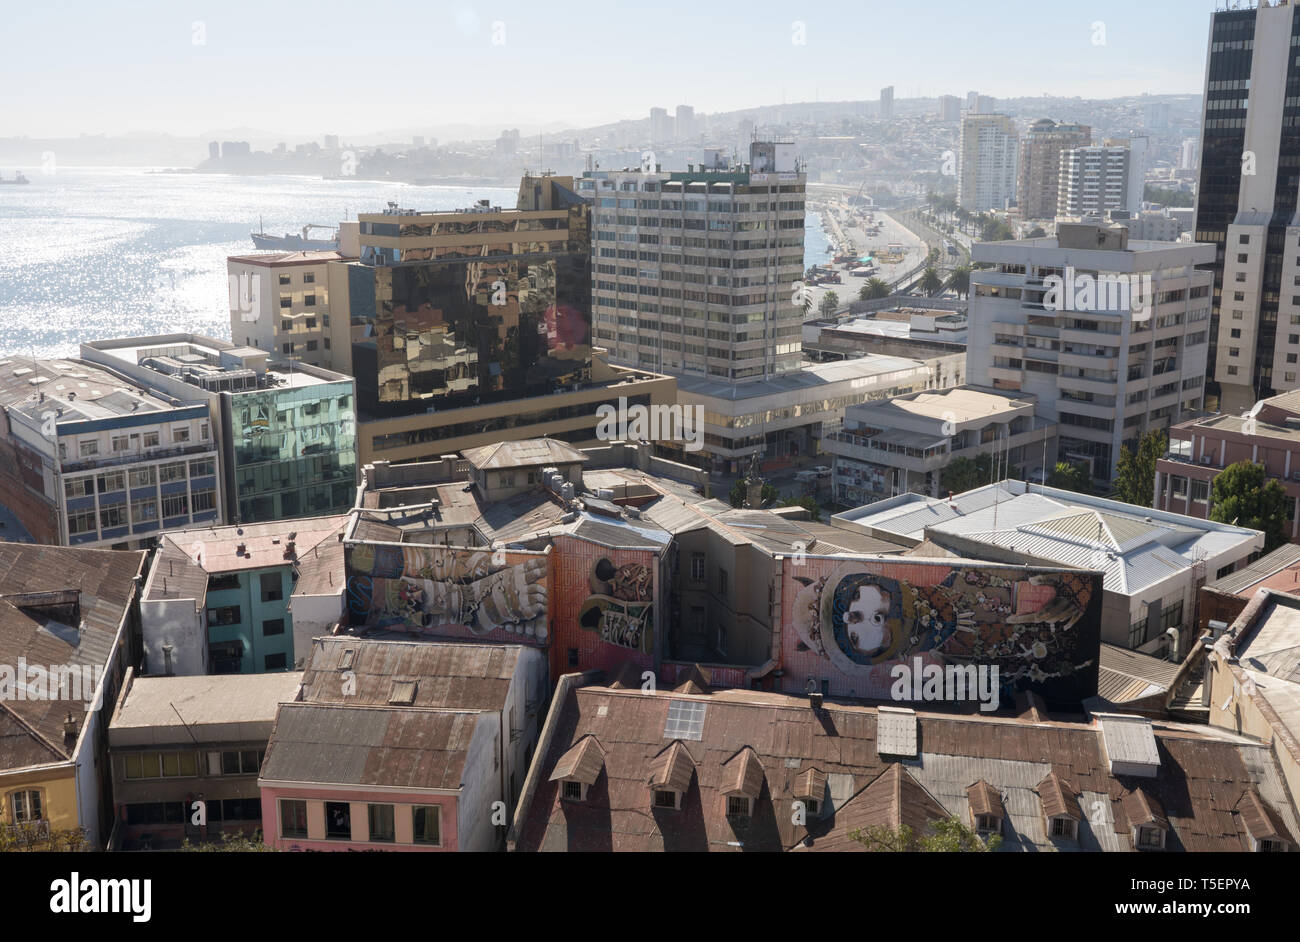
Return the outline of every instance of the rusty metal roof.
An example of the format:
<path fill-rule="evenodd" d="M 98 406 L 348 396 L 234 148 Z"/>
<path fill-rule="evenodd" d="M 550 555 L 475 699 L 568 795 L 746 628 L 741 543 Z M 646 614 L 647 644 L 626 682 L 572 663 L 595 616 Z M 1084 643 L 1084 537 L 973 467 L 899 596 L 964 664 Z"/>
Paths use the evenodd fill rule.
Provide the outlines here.
<path fill-rule="evenodd" d="M 578 781 L 589 786 L 595 783 L 603 767 L 604 750 L 595 736 L 586 736 L 561 757 L 550 777 L 551 781 L 564 780 Z"/>
<path fill-rule="evenodd" d="M 1001 819 L 1006 818 L 1006 811 L 1000 794 L 987 782 L 981 779 L 970 786 L 967 791 L 971 811 L 974 816 L 991 815 Z"/>

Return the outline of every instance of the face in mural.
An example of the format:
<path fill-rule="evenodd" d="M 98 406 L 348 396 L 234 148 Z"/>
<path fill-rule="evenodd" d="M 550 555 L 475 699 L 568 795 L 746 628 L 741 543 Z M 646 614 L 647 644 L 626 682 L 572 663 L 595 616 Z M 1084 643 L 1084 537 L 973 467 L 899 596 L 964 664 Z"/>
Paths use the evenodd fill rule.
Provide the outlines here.
<path fill-rule="evenodd" d="M 1090 664 L 1076 630 L 1089 606 L 1096 578 L 1084 573 L 1034 574 L 1023 570 L 988 568 L 963 569 L 824 559 L 791 570 L 793 599 L 791 614 L 798 651 L 810 651 L 827 660 L 839 673 L 862 681 L 861 693 L 882 679 L 887 682 L 891 665 L 919 657 L 928 663 L 997 663 L 1006 682 L 1041 682 L 1067 676 Z M 932 585 L 889 576 L 888 572 L 916 573 Z"/>

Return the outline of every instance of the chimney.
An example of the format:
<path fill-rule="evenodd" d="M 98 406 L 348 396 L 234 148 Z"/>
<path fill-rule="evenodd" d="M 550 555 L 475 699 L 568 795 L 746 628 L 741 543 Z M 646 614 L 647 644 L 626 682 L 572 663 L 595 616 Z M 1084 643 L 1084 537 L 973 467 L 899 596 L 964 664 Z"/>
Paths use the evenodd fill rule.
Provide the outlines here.
<path fill-rule="evenodd" d="M 69 711 L 66 716 L 64 724 L 64 733 L 65 743 L 70 745 L 75 744 L 78 733 L 78 723 L 73 713 Z"/>
<path fill-rule="evenodd" d="M 819 692 L 809 692 L 809 702 L 811 709 L 815 712 L 820 712 L 823 704 L 823 695 Z"/>

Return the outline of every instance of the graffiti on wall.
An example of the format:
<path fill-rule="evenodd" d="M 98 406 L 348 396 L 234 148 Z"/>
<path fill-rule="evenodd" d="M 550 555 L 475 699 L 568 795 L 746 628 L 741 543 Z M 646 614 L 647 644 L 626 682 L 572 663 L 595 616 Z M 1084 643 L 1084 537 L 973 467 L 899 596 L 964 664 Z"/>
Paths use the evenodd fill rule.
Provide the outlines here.
<path fill-rule="evenodd" d="M 785 560 L 784 601 L 786 624 L 794 628 L 783 641 L 786 675 L 796 684 L 805 679 L 829 678 L 836 693 L 888 700 L 896 665 L 997 665 L 1003 694 L 1031 688 L 1056 701 L 1076 701 L 1095 694 L 1100 633 L 1101 575 L 1092 573 L 920 561 L 808 558 Z"/>
<path fill-rule="evenodd" d="M 653 572 L 651 566 L 639 561 L 617 565 L 607 556 L 600 556 L 590 568 L 589 583 L 591 593 L 583 603 L 579 613 L 579 623 L 584 630 L 598 633 L 602 641 L 650 654 L 653 632 Z"/>
<path fill-rule="evenodd" d="M 349 611 L 353 624 L 421 633 L 469 634 L 480 638 L 496 632 L 521 636 L 543 642 L 547 640 L 548 566 L 547 554 L 485 549 L 473 549 L 417 544 L 382 544 L 360 543 L 346 547 Z"/>

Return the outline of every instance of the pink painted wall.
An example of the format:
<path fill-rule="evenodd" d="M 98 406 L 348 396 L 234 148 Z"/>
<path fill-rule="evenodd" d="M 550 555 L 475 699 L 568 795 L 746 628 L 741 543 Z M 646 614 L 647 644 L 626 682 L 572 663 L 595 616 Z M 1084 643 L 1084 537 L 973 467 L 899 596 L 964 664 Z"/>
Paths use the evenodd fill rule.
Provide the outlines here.
<path fill-rule="evenodd" d="M 261 792 L 264 843 L 282 850 L 361 851 L 365 850 L 443 852 L 457 850 L 458 800 L 456 796 L 368 791 L 363 788 L 343 790 L 262 787 Z M 442 809 L 440 815 L 441 845 L 435 846 L 390 842 L 372 842 L 362 843 L 333 839 L 316 840 L 280 837 L 278 803 L 279 799 L 333 802 L 357 802 L 395 805 L 395 816 L 403 813 L 402 805 L 436 805 Z M 401 833 L 400 823 L 397 830 Z"/>

